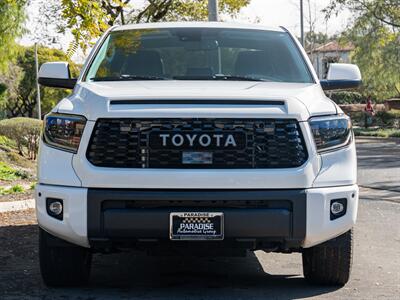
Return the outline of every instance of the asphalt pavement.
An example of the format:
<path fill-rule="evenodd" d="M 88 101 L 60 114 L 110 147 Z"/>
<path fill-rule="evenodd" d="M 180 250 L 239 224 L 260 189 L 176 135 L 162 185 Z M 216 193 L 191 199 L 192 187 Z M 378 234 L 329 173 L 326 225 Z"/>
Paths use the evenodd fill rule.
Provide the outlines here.
<path fill-rule="evenodd" d="M 358 169 L 358 183 L 361 187 L 365 187 L 389 191 L 398 192 L 400 193 L 400 139 L 359 138 L 357 141 Z"/>
<path fill-rule="evenodd" d="M 359 182 L 362 187 L 358 219 L 355 229 L 355 245 L 353 271 L 350 281 L 345 287 L 339 288 L 309 285 L 302 276 L 301 254 L 267 254 L 259 251 L 244 258 L 164 258 L 150 257 L 134 253 L 124 253 L 109 255 L 95 255 L 93 265 L 91 281 L 88 287 L 67 289 L 48 289 L 41 282 L 37 260 L 37 229 L 33 210 L 13 213 L 0 214 L 0 299 L 188 299 L 377 299 L 400 299 L 400 192 L 398 183 L 400 179 L 400 144 L 396 140 L 360 139 L 357 145 L 359 156 Z"/>

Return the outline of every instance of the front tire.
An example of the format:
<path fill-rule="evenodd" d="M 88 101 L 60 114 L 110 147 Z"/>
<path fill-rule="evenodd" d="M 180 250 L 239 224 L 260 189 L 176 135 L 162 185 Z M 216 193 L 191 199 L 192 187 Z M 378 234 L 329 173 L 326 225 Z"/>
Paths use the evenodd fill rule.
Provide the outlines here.
<path fill-rule="evenodd" d="M 304 249 L 302 254 L 303 264 L 303 270 L 304 276 L 309 282 L 318 284 L 344 286 L 349 281 L 352 265 L 353 243 L 353 228 L 347 232 L 322 244 L 309 248 Z"/>
<path fill-rule="evenodd" d="M 89 249 L 74 245 L 61 240 L 51 235 L 39 227 L 39 255 L 41 275 L 45 284 L 52 287 L 79 286 L 84 285 L 89 281 L 91 262 L 91 254 Z"/>

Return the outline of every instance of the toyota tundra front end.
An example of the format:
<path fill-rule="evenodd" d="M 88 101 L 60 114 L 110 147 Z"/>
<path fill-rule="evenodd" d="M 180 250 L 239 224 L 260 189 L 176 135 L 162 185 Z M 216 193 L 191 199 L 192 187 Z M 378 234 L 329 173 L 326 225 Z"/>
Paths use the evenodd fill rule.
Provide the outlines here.
<path fill-rule="evenodd" d="M 37 217 L 40 228 L 40 260 L 42 276 L 46 284 L 53 286 L 82 284 L 89 280 L 91 253 L 132 249 L 143 250 L 150 254 L 218 253 L 222 255 L 245 255 L 247 251 L 263 250 L 269 252 L 302 252 L 304 276 L 312 282 L 343 285 L 349 280 L 352 257 L 352 229 L 356 220 L 358 201 L 358 188 L 356 182 L 356 151 L 350 119 L 324 94 L 324 90 L 357 87 L 361 81 L 360 71 L 355 65 L 332 64 L 325 80 L 318 79 L 306 54 L 296 39 L 286 29 L 221 23 L 159 23 L 121 26 L 109 29 L 93 48 L 78 79 L 70 79 L 68 63 L 45 63 L 41 68 L 39 82 L 45 86 L 73 88 L 72 94 L 61 101 L 45 118 L 38 165 L 39 181 L 36 190 Z"/>

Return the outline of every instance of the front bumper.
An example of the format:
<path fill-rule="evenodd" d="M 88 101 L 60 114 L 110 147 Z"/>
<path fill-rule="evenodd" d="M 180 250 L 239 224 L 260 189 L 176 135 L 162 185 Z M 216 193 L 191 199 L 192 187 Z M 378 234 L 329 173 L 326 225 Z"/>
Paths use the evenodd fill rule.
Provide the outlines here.
<path fill-rule="evenodd" d="M 168 240 L 169 234 L 169 219 L 171 212 L 220 212 L 224 214 L 225 241 L 236 242 L 252 242 L 260 247 L 271 246 L 274 242 L 285 248 L 299 247 L 304 239 L 306 232 L 306 195 L 304 190 L 275 190 L 269 191 L 259 190 L 128 190 L 88 189 L 88 231 L 89 243 L 93 245 L 110 242 L 118 243 L 135 242 L 156 239 L 160 241 Z"/>
<path fill-rule="evenodd" d="M 169 216 L 170 211 L 216 211 L 225 213 L 225 236 L 227 241 L 242 242 L 251 242 L 257 248 L 262 248 L 264 243 L 277 243 L 281 249 L 307 248 L 335 237 L 347 231 L 355 224 L 358 204 L 358 185 L 323 188 L 276 190 L 163 190 L 91 189 L 38 184 L 36 189 L 37 217 L 40 226 L 50 233 L 62 239 L 84 247 L 90 247 L 115 242 L 132 242 L 148 240 L 157 241 L 168 240 Z M 64 205 L 63 220 L 56 219 L 48 215 L 46 208 L 46 198 L 62 199 Z M 345 215 L 335 220 L 330 220 L 330 200 L 341 198 L 347 198 L 347 210 Z"/>

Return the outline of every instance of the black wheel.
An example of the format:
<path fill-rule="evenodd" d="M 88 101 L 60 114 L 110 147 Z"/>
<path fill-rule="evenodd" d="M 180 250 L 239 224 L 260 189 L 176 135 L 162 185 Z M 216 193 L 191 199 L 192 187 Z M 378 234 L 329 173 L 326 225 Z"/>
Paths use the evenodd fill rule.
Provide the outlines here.
<path fill-rule="evenodd" d="M 348 281 L 350 276 L 352 264 L 353 242 L 353 229 L 337 237 L 322 244 L 309 248 L 303 249 L 302 257 L 303 261 L 303 270 L 304 276 L 309 282 L 328 285 L 333 285 L 344 286 Z"/>
<path fill-rule="evenodd" d="M 51 235 L 39 227 L 39 256 L 41 273 L 44 283 L 48 286 L 56 287 L 65 286 L 80 286 L 87 283 L 90 275 L 91 258 L 91 254 L 89 249 L 73 245 L 59 239 Z"/>

